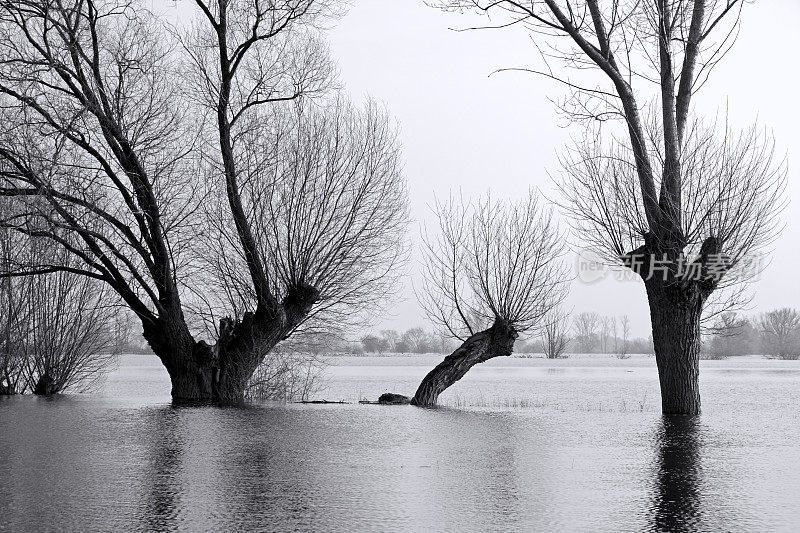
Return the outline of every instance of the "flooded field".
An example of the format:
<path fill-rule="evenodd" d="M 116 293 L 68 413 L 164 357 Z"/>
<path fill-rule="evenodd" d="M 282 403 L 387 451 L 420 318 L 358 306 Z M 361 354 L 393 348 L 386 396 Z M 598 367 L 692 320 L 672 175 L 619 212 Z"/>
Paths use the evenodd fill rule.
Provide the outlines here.
<path fill-rule="evenodd" d="M 663 419 L 659 413 L 658 385 L 653 359 L 642 356 L 624 360 L 601 356 L 552 361 L 537 359 L 497 359 L 477 368 L 442 397 L 443 409 L 350 404 L 314 405 L 266 403 L 243 408 L 175 408 L 170 405 L 169 380 L 154 356 L 126 356 L 98 393 L 45 399 L 32 397 L 0 398 L 0 530 L 99 531 L 123 529 L 181 531 L 253 530 L 378 531 L 504 531 L 508 530 L 625 531 L 738 531 L 793 530 L 800 521 L 800 362 L 769 361 L 757 357 L 702 362 L 701 374 L 704 413 L 698 418 Z M 320 399 L 355 401 L 388 391 L 410 394 L 439 356 L 333 358 Z"/>

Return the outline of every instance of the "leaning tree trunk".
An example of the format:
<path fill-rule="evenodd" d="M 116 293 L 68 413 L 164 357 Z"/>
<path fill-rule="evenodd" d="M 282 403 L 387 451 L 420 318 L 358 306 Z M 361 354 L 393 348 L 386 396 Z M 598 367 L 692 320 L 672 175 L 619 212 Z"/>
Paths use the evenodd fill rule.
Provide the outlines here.
<path fill-rule="evenodd" d="M 458 348 L 425 376 L 410 403 L 419 406 L 432 406 L 436 404 L 439 396 L 442 392 L 459 380 L 475 365 L 495 357 L 511 355 L 517 335 L 516 331 L 505 322 L 499 319 L 488 329 L 471 336 Z"/>
<path fill-rule="evenodd" d="M 651 279 L 645 282 L 650 309 L 655 353 L 659 376 L 663 414 L 699 414 L 701 409 L 699 386 L 700 323 L 704 296 L 698 284 L 685 285 L 673 282 L 665 282 L 659 279 Z"/>

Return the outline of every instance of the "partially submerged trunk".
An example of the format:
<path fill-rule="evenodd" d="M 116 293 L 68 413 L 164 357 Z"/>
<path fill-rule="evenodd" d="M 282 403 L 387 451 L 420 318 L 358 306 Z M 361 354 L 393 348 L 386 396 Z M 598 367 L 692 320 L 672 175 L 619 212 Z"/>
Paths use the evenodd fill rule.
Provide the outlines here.
<path fill-rule="evenodd" d="M 669 284 L 660 280 L 648 280 L 646 284 L 651 317 L 655 353 L 659 376 L 663 414 L 683 414 L 690 415 L 699 414 L 701 405 L 699 387 L 700 321 L 702 312 L 703 296 L 697 284 L 685 286 L 678 284 Z"/>
<path fill-rule="evenodd" d="M 445 390 L 459 380 L 475 365 L 486 361 L 494 357 L 511 355 L 517 335 L 516 331 L 504 321 L 499 319 L 488 329 L 477 333 L 469 337 L 463 344 L 426 375 L 419 386 L 413 398 L 409 400 L 403 396 L 388 393 L 381 396 L 378 403 L 391 404 L 409 403 L 420 406 L 432 406 L 436 405 L 439 395 Z"/>
<path fill-rule="evenodd" d="M 33 389 L 33 395 L 49 396 L 58 392 L 59 392 L 54 379 L 48 372 L 46 372 L 40 376 Z"/>
<path fill-rule="evenodd" d="M 703 242 L 697 258 L 693 262 L 687 263 L 683 254 L 684 244 L 678 236 L 668 235 L 657 238 L 650 232 L 645 237 L 645 244 L 625 256 L 625 264 L 641 276 L 645 284 L 650 311 L 655 355 L 658 368 L 663 414 L 695 415 L 700 413 L 699 372 L 699 359 L 701 338 L 700 325 L 704 303 L 715 289 L 729 265 L 717 238 L 711 235 Z M 669 246 L 658 246 L 664 242 L 673 244 Z"/>
<path fill-rule="evenodd" d="M 204 341 L 196 341 L 190 333 L 181 313 L 175 315 L 169 320 L 163 316 L 156 325 L 145 325 L 144 334 L 147 341 L 166 367 L 172 381 L 172 397 L 174 403 L 205 403 L 238 404 L 243 402 L 248 381 L 262 361 L 277 344 L 289 336 L 308 314 L 320 295 L 313 287 L 304 287 L 293 291 L 279 304 L 270 310 L 258 309 L 253 313 L 245 313 L 241 320 L 225 318 L 220 321 L 219 338 L 213 347 Z"/>
<path fill-rule="evenodd" d="M 0 375 L 0 396 L 9 396 L 17 394 L 16 380 L 11 376 L 7 369 L 2 377 Z M 10 358 L 7 354 L 6 359 Z"/>

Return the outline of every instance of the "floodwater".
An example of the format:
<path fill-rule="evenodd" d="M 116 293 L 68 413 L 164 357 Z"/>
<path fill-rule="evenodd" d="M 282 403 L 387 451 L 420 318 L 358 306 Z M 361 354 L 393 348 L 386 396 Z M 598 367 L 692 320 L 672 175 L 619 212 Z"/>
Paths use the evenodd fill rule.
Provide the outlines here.
<path fill-rule="evenodd" d="M 665 419 L 659 414 L 654 360 L 644 356 L 619 361 L 610 356 L 552 361 L 516 359 L 495 360 L 475 369 L 441 399 L 449 408 L 423 409 L 410 406 L 262 404 L 244 408 L 174 408 L 169 403 L 169 381 L 153 356 L 126 356 L 99 393 L 51 398 L 20 397 L 0 399 L 0 531 L 103 531 L 120 530 L 205 531 L 789 531 L 800 529 L 800 362 L 769 361 L 755 357 L 703 362 L 701 373 L 704 412 L 700 417 Z M 374 399 L 384 391 L 410 394 L 438 357 L 408 358 L 336 358 L 328 371 L 328 386 L 316 396 L 330 400 Z"/>

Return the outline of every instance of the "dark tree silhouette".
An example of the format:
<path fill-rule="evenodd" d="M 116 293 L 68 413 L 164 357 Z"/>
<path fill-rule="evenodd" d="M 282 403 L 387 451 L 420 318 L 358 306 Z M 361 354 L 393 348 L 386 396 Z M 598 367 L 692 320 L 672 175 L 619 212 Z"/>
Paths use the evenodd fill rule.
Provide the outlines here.
<path fill-rule="evenodd" d="M 631 268 L 644 280 L 650 306 L 654 343 L 661 384 L 662 406 L 665 413 L 698 413 L 700 408 L 698 377 L 702 320 L 718 316 L 739 302 L 746 282 L 761 270 L 761 251 L 773 241 L 778 229 L 777 218 L 781 209 L 785 174 L 773 165 L 772 148 L 754 129 L 737 135 L 726 128 L 720 140 L 715 127 L 705 127 L 696 122 L 691 124 L 680 146 L 681 202 L 678 225 L 661 220 L 677 234 L 652 231 L 641 200 L 634 154 L 621 143 L 609 148 L 590 141 L 582 143 L 565 162 L 567 176 L 561 184 L 562 192 L 570 202 L 565 206 L 576 233 L 611 265 Z M 666 175 L 658 128 L 654 120 L 648 131 L 648 153 L 657 175 Z"/>
<path fill-rule="evenodd" d="M 297 119 L 303 125 L 288 131 L 279 124 L 261 142 L 250 142 L 272 130 L 273 108 L 292 102 L 304 110 L 304 101 L 331 90 L 333 70 L 316 24 L 333 13 L 331 2 L 308 0 L 268 3 L 250 0 L 196 1 L 197 17 L 185 34 L 166 29 L 150 12 L 131 2 L 25 0 L 0 3 L 0 186 L 0 193 L 25 206 L 24 216 L 1 216 L 2 226 L 55 242 L 81 261 L 78 267 L 40 263 L 25 273 L 68 271 L 108 283 L 142 322 L 144 337 L 170 373 L 174 401 L 241 402 L 248 379 L 272 348 L 295 331 L 317 309 L 333 306 L 335 301 L 355 302 L 373 280 L 378 288 L 398 256 L 396 246 L 382 254 L 378 242 L 383 235 L 398 243 L 405 216 L 405 196 L 393 137 L 381 113 L 334 106 L 334 126 L 316 128 L 314 118 Z M 204 265 L 196 259 L 209 226 L 223 239 L 233 267 L 241 257 L 246 279 L 238 268 L 223 275 L 247 284 L 240 300 L 247 306 L 220 318 L 208 342 L 197 338 L 203 329 L 190 327 L 189 312 L 202 304 L 215 305 L 232 283 L 210 286 L 195 282 Z M 326 185 L 332 202 L 323 207 L 288 203 L 293 196 L 311 202 L 323 193 L 317 187 Z M 224 193 L 217 218 L 202 217 L 217 190 Z M 331 288 L 348 268 L 358 282 L 339 292 Z M 312 176 L 292 175 L 290 164 L 299 161 Z M 282 133 L 288 146 L 270 152 Z M 337 135 L 354 135 L 340 147 Z M 314 151 L 332 149 L 339 159 Z M 35 227 L 28 222 L 35 217 L 45 222 Z"/>
<path fill-rule="evenodd" d="M 648 0 L 644 1 L 556 0 L 440 0 L 439 7 L 452 10 L 475 10 L 491 17 L 490 28 L 524 28 L 533 33 L 546 65 L 544 69 L 506 69 L 535 73 L 561 82 L 573 92 L 560 108 L 573 120 L 596 124 L 625 141 L 603 141 L 599 131 L 589 131 L 576 156 L 565 160 L 568 177 L 563 185 L 570 218 L 585 241 L 614 264 L 631 268 L 643 278 L 648 296 L 664 413 L 700 413 L 699 374 L 700 322 L 704 309 L 721 285 L 741 279 L 730 270 L 750 260 L 775 235 L 775 218 L 780 209 L 784 175 L 773 166 L 771 143 L 765 142 L 753 131 L 738 135 L 729 130 L 706 126 L 691 118 L 691 100 L 736 38 L 742 4 L 741 0 Z M 642 115 L 642 103 L 654 87 L 659 100 L 649 120 Z M 607 86 L 594 85 L 589 75 L 592 70 L 601 72 Z M 622 119 L 618 129 L 612 119 Z M 562 70 L 551 62 L 562 62 Z"/>

